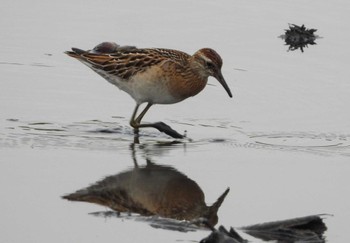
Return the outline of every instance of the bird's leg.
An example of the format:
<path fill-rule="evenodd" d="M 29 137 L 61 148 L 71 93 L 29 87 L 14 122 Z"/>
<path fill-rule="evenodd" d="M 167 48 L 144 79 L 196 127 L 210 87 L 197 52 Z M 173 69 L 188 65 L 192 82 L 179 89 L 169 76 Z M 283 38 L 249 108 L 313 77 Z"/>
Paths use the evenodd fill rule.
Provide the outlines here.
<path fill-rule="evenodd" d="M 138 109 L 139 108 L 140 104 L 136 104 L 136 105 L 133 112 L 132 116 L 130 120 L 130 127 L 131 125 L 134 129 L 134 143 L 139 143 L 139 131 L 137 121 L 136 123 L 135 119 Z"/>
<path fill-rule="evenodd" d="M 134 128 L 136 128 L 137 125 L 135 119 L 138 109 L 140 105 L 138 104 L 136 104 L 136 105 L 133 112 L 132 116 L 130 120 L 130 125 Z"/>
<path fill-rule="evenodd" d="M 147 124 L 141 124 L 141 121 L 144 116 L 149 109 L 153 104 L 149 102 L 142 112 L 138 115 L 136 119 L 135 119 L 139 106 L 139 104 L 137 104 L 134 110 L 132 117 L 130 121 L 130 125 L 134 128 L 135 139 L 134 140 L 138 142 L 138 136 L 139 128 L 150 127 L 155 128 L 160 131 L 165 133 L 170 136 L 174 138 L 183 138 L 185 137 L 174 130 L 169 126 L 166 124 L 162 122 L 153 123 Z"/>
<path fill-rule="evenodd" d="M 141 104 L 136 104 L 135 108 L 133 112 L 132 116 L 130 120 L 130 124 L 134 129 L 134 143 L 139 143 L 139 129 L 141 121 L 144 116 L 149 109 L 152 105 L 153 104 L 149 103 L 147 105 L 141 113 L 136 117 L 138 109 L 140 105 Z"/>
<path fill-rule="evenodd" d="M 152 105 L 153 104 L 149 103 L 147 105 L 141 113 L 136 117 L 138 109 L 140 105 L 141 104 L 136 104 L 136 106 L 133 112 L 132 116 L 130 120 L 130 125 L 135 129 L 137 129 L 138 128 L 140 124 L 142 119 L 146 113 Z"/>
<path fill-rule="evenodd" d="M 136 121 L 137 124 L 140 124 L 142 119 L 146 113 L 153 104 L 152 103 L 148 103 L 146 107 L 144 109 L 138 116 L 135 121 Z"/>

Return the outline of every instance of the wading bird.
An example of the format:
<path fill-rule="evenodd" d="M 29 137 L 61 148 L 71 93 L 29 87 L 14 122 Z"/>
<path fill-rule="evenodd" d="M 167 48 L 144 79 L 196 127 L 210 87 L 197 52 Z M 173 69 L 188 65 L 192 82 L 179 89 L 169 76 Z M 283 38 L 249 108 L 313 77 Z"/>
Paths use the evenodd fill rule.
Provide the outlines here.
<path fill-rule="evenodd" d="M 221 72 L 222 60 L 218 53 L 212 49 L 208 48 L 204 48 L 199 50 L 192 55 L 176 50 L 153 48 L 137 48 L 133 46 L 121 46 L 112 42 L 104 42 L 96 46 L 93 50 L 87 51 L 75 48 L 65 53 L 72 57 L 77 59 L 89 67 L 100 75 L 113 85 L 126 92 L 136 101 L 136 106 L 131 117 L 130 124 L 134 129 L 135 137 L 138 136 L 139 128 L 152 127 L 175 138 L 181 138 L 185 137 L 172 129 L 163 122 L 149 123 L 141 123 L 142 119 L 151 106 L 155 104 L 173 104 L 195 95 L 202 91 L 206 85 L 209 76 L 215 77 L 222 85 L 231 98 L 232 94 Z M 143 111 L 137 114 L 139 107 L 143 103 L 148 103 Z"/>

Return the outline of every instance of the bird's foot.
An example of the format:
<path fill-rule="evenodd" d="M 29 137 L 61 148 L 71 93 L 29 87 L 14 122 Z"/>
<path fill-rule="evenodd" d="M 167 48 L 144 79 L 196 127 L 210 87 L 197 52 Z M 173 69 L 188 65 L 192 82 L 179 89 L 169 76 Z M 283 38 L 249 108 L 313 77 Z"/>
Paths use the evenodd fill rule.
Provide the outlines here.
<path fill-rule="evenodd" d="M 168 125 L 163 122 L 155 122 L 157 123 L 145 124 L 138 124 L 130 123 L 134 128 L 134 141 L 135 143 L 139 143 L 139 128 L 145 128 L 150 127 L 155 128 L 161 132 L 162 132 L 172 137 L 173 138 L 179 139 L 183 139 L 187 137 L 185 131 L 184 136 L 173 129 Z"/>
<path fill-rule="evenodd" d="M 171 127 L 166 124 L 162 122 L 156 122 L 158 123 L 153 123 L 152 126 L 153 127 L 157 129 L 161 132 L 163 132 L 168 135 L 174 138 L 182 139 L 185 138 L 185 135 L 181 135 L 181 134 L 171 128 Z"/>

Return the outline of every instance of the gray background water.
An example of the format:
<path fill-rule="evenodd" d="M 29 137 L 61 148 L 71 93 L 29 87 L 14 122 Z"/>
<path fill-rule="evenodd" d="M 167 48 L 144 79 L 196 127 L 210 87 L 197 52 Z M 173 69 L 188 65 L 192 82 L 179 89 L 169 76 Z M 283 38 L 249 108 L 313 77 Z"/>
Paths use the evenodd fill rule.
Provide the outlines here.
<path fill-rule="evenodd" d="M 347 242 L 350 238 L 347 234 L 349 214 L 350 131 L 349 120 L 350 89 L 348 61 L 350 56 L 347 27 L 350 19 L 348 1 L 242 1 L 103 1 L 10 1 L 4 0 L 0 12 L 1 47 L 0 66 L 0 186 L 2 194 L 0 205 L 2 209 L 0 242 L 142 242 L 198 241 L 209 233 L 204 231 L 184 233 L 155 229 L 144 223 L 116 218 L 95 217 L 87 213 L 107 210 L 103 207 L 82 203 L 72 203 L 62 200 L 60 196 L 86 186 L 108 175 L 115 174 L 132 166 L 130 146 L 133 137 L 128 123 L 134 104 L 133 100 L 79 63 L 62 54 L 72 46 L 88 49 L 103 41 L 115 41 L 123 45 L 136 45 L 140 47 L 161 47 L 178 49 L 192 54 L 201 47 L 210 47 L 216 50 L 224 60 L 223 73 L 235 97 L 230 100 L 220 85 L 213 79 L 201 94 L 176 105 L 152 107 L 144 121 L 164 121 L 179 131 L 186 131 L 193 141 L 171 146 L 157 146 L 158 142 L 171 141 L 168 137 L 152 130 L 145 130 L 136 154 L 141 165 L 147 156 L 157 163 L 171 165 L 198 183 L 206 195 L 206 201 L 210 204 L 229 186 L 231 190 L 219 212 L 219 225 L 239 226 L 326 212 L 335 215 L 326 219 L 329 242 Z M 299 51 L 289 52 L 279 37 L 288 26 L 288 22 L 318 29 L 317 34 L 324 38 L 317 40 L 318 45 L 307 48 L 303 54 Z M 98 132 L 102 129 L 113 130 L 110 134 Z"/>

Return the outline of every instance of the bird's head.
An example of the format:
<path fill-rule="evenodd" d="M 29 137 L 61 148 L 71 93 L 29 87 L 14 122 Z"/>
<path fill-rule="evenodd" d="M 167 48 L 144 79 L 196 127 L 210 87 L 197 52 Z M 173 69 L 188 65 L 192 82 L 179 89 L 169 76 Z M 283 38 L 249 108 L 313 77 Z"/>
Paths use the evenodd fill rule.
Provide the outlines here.
<path fill-rule="evenodd" d="M 230 89 L 227 84 L 223 76 L 221 71 L 222 65 L 223 64 L 222 59 L 218 53 L 212 49 L 208 48 L 204 48 L 199 50 L 193 55 L 199 64 L 200 64 L 202 73 L 207 76 L 211 76 L 216 78 L 224 88 L 230 97 L 232 98 L 232 94 Z"/>

